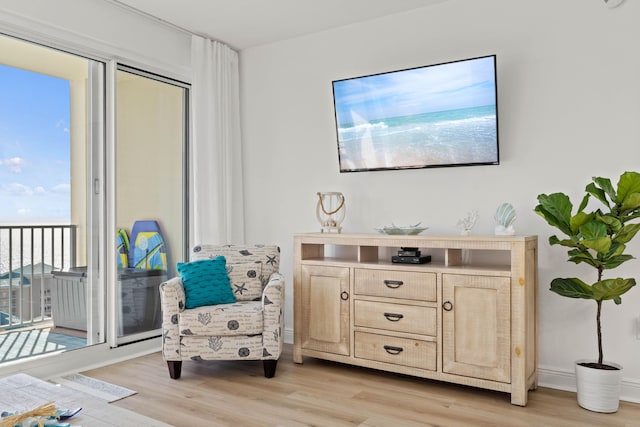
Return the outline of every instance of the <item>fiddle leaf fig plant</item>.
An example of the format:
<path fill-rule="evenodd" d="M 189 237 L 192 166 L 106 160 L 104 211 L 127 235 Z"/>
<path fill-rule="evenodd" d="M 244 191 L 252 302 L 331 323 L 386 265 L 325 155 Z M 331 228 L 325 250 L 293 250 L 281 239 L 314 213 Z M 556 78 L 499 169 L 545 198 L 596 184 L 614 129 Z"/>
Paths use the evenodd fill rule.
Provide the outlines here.
<path fill-rule="evenodd" d="M 564 235 L 560 238 L 553 234 L 549 239 L 550 245 L 560 245 L 568 248 L 568 261 L 578 264 L 584 263 L 596 269 L 597 281 L 588 282 L 578 278 L 556 278 L 552 280 L 550 290 L 562 296 L 592 300 L 597 303 L 596 323 L 598 350 L 598 362 L 593 367 L 607 370 L 607 365 L 603 364 L 601 310 L 603 301 L 611 300 L 618 305 L 622 303 L 621 296 L 636 285 L 635 278 L 615 278 L 603 279 L 604 271 L 614 269 L 635 257 L 625 253 L 626 244 L 630 242 L 640 230 L 640 223 L 631 222 L 640 217 L 640 172 L 626 172 L 621 175 L 615 189 L 609 178 L 595 177 L 585 188 L 585 194 L 575 213 L 570 199 L 565 193 L 540 194 L 537 198 L 539 203 L 533 210 Z M 591 198 L 596 199 L 603 206 L 591 211 L 585 211 Z"/>

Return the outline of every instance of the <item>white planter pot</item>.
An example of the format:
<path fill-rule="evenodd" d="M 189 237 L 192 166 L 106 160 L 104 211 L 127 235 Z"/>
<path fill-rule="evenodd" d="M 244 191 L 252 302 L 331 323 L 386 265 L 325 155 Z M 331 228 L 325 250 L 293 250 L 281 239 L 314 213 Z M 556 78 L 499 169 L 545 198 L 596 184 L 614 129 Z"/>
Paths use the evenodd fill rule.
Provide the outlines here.
<path fill-rule="evenodd" d="M 595 412 L 608 413 L 617 412 L 619 405 L 620 388 L 622 373 L 622 367 L 617 364 L 609 362 L 604 363 L 618 368 L 618 370 L 609 370 L 597 369 L 581 366 L 580 363 L 584 363 L 595 362 L 592 360 L 579 360 L 575 363 L 577 387 L 577 397 L 578 403 L 581 407 Z"/>

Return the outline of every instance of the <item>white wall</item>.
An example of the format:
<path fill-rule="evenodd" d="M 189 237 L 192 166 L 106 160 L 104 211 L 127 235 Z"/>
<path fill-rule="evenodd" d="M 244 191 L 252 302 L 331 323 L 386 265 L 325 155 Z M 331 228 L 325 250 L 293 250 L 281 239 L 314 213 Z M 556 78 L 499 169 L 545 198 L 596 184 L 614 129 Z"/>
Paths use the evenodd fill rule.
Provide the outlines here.
<path fill-rule="evenodd" d="M 503 201 L 511 202 L 518 212 L 517 233 L 540 235 L 539 268 L 539 364 L 542 384 L 572 388 L 572 378 L 563 383 L 577 358 L 597 357 L 594 302 L 562 298 L 547 290 L 552 277 L 590 274 L 595 281 L 593 272 L 566 262 L 563 248 L 549 246 L 546 239 L 554 231 L 533 212 L 537 194 L 565 191 L 578 202 L 592 176 L 618 177 L 625 170 L 640 170 L 640 57 L 638 53 L 640 2 L 630 1 L 610 11 L 601 0 L 528 1 L 498 0 L 450 0 L 434 6 L 365 23 L 241 51 L 241 80 L 247 241 L 276 243 L 282 246 L 282 270 L 287 279 L 286 331 L 292 333 L 292 234 L 320 230 L 315 217 L 316 191 L 341 191 L 346 195 L 347 217 L 344 224 L 345 232 L 371 232 L 380 225 L 424 222 L 433 234 L 457 234 L 456 221 L 475 208 L 481 213 L 474 234 L 492 234 L 494 209 Z M 442 62 L 497 53 L 501 165 L 342 174 L 338 172 L 331 80 Z M 622 364 L 626 397 L 640 401 L 640 343 L 636 336 L 640 314 L 640 285 L 624 296 L 621 307 L 607 302 L 603 316 L 605 358 Z M 640 260 L 633 260 L 615 272 L 640 279 Z M 640 242 L 629 246 L 629 252 L 640 258 Z"/>

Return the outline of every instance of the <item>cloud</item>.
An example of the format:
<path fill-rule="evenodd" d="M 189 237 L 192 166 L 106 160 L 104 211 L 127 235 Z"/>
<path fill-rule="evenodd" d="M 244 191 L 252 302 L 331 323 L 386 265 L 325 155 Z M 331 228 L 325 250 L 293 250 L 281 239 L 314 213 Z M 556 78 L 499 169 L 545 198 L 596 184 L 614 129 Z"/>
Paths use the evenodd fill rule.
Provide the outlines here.
<path fill-rule="evenodd" d="M 70 184 L 59 184 L 51 188 L 51 191 L 55 193 L 59 193 L 66 194 L 70 193 Z"/>
<path fill-rule="evenodd" d="M 62 128 L 63 132 L 68 133 L 69 133 L 70 130 L 69 129 L 66 125 L 65 127 L 65 123 L 63 120 L 59 120 L 56 124 L 56 128 Z"/>
<path fill-rule="evenodd" d="M 0 166 L 4 166 L 6 167 L 11 171 L 15 173 L 20 173 L 22 172 L 22 168 L 26 163 L 24 159 L 19 157 L 13 157 L 13 158 L 2 160 L 0 160 Z"/>
<path fill-rule="evenodd" d="M 12 183 L 8 184 L 5 184 L 1 187 L 4 191 L 17 196 L 25 196 L 40 195 L 48 193 L 48 191 L 42 186 L 31 187 L 20 183 Z M 70 184 L 59 184 L 51 187 L 50 192 L 58 194 L 70 194 Z"/>
<path fill-rule="evenodd" d="M 19 216 L 29 216 L 31 213 L 31 209 L 27 208 L 21 208 L 20 210 L 19 208 L 17 212 Z"/>
<path fill-rule="evenodd" d="M 28 196 L 33 195 L 34 191 L 31 187 L 18 183 L 13 183 L 9 184 L 2 185 L 2 189 L 12 194 L 20 196 L 21 195 L 26 195 Z"/>

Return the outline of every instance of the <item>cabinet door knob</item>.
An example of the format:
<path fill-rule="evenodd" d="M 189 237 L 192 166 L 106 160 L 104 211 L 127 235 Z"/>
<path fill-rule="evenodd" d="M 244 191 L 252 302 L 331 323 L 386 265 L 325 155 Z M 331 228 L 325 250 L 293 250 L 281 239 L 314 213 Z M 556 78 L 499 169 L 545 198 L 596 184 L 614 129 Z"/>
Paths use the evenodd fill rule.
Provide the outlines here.
<path fill-rule="evenodd" d="M 403 285 L 403 281 L 399 280 L 384 280 L 384 283 L 388 288 L 395 289 Z"/>
<path fill-rule="evenodd" d="M 445 301 L 442 305 L 443 310 L 447 311 L 451 311 L 453 308 L 453 304 L 449 301 Z"/>
<path fill-rule="evenodd" d="M 348 292 L 344 291 L 340 294 L 340 298 L 344 301 L 348 300 L 349 299 L 349 295 Z"/>
<path fill-rule="evenodd" d="M 392 355 L 396 355 L 402 352 L 404 348 L 400 347 L 392 346 L 388 345 L 384 345 L 384 347 L 383 347 L 386 352 Z"/>
<path fill-rule="evenodd" d="M 403 318 L 404 317 L 403 314 L 385 312 L 384 315 L 385 318 L 390 321 L 396 322 Z"/>

